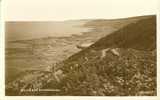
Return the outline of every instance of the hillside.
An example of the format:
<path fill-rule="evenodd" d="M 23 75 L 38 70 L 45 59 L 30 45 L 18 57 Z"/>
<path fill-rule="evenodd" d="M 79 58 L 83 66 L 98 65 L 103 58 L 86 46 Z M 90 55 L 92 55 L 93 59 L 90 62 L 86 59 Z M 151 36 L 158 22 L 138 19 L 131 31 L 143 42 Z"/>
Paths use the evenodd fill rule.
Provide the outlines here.
<path fill-rule="evenodd" d="M 148 50 L 146 51 L 154 50 L 156 47 L 156 17 L 154 16 L 149 16 L 137 21 L 133 22 L 126 26 L 121 28 L 118 30 L 112 33 L 107 35 L 107 36 L 102 38 L 96 42 L 88 48 L 86 50 L 82 51 L 77 54 L 69 58 L 74 59 L 74 57 L 81 55 L 80 56 L 84 55 L 86 51 L 91 49 L 94 50 L 101 50 L 107 48 L 130 48 L 140 50 Z"/>
<path fill-rule="evenodd" d="M 68 59 L 63 62 L 60 68 L 65 76 L 59 84 L 60 90 L 63 90 L 57 95 L 106 95 L 111 96 L 120 95 L 124 96 L 133 95 L 131 96 L 138 95 L 156 95 L 156 16 L 151 16 L 141 20 L 135 23 L 132 23 L 125 27 L 101 39 L 94 44 L 88 48 L 72 56 Z M 101 53 L 105 48 L 110 48 L 115 49 L 119 52 L 119 56 L 114 55 L 112 52 L 108 51 L 103 59 Z"/>
<path fill-rule="evenodd" d="M 115 28 L 111 33 L 107 31 L 109 23 L 111 21 L 97 20 L 93 21 L 86 24 L 86 27 L 95 27 L 91 32 L 87 32 L 83 35 L 77 37 L 83 40 L 84 36 L 87 41 L 91 37 L 95 43 L 89 47 L 71 56 L 65 60 L 59 63 L 52 65 L 52 69 L 50 72 L 36 71 L 37 70 L 25 72 L 30 75 L 26 75 L 26 74 L 12 83 L 8 84 L 7 88 L 8 95 L 61 95 L 90 96 L 88 95 L 97 96 L 126 96 L 133 95 L 131 96 L 140 95 L 144 95 L 151 96 L 156 95 L 156 16 L 148 16 L 144 17 L 130 18 L 133 19 L 129 21 L 123 20 L 121 24 L 120 21 L 116 21 L 113 27 L 111 23 L 110 27 Z M 45 89 L 49 89 L 56 90 L 58 91 L 41 92 L 43 91 L 29 92 L 18 92 L 18 88 L 14 89 L 13 88 L 17 87 L 12 84 L 20 84 L 19 88 L 30 89 L 38 89 L 36 88 Z M 28 82 L 25 86 L 26 82 L 25 77 L 33 77 L 31 75 L 36 76 L 32 82 Z M 96 33 L 100 34 L 96 38 Z M 89 33 L 94 33 L 90 36 Z M 117 31 L 115 27 L 118 27 Z M 83 41 L 79 41 L 79 43 L 83 42 Z M 39 86 L 36 84 L 41 84 Z M 15 92 L 11 94 L 11 92 Z"/>
<path fill-rule="evenodd" d="M 6 52 L 5 56 L 6 62 L 6 83 L 11 82 L 17 78 L 21 72 L 23 72 L 27 70 L 38 70 L 42 71 L 46 70 L 48 66 L 52 66 L 52 64 L 58 63 L 66 59 L 72 55 L 80 51 L 80 49 L 76 48 L 76 45 L 78 45 L 82 43 L 95 42 L 99 39 L 125 26 L 130 23 L 132 23 L 141 19 L 141 18 L 145 18 L 148 16 L 143 16 L 145 17 L 137 17 L 121 19 L 107 20 L 70 20 L 62 22 L 38 22 L 40 21 L 34 22 L 7 22 L 6 25 Z M 64 33 L 64 36 L 60 36 L 58 35 L 63 35 Z M 26 33 L 24 34 L 21 33 Z"/>

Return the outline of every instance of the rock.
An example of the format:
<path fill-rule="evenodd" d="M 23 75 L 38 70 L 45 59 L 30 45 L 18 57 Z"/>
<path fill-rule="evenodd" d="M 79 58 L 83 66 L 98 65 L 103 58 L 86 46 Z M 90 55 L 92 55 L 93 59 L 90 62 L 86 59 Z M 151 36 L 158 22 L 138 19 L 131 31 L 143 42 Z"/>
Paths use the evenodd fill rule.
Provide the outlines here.
<path fill-rule="evenodd" d="M 54 75 L 55 78 L 57 82 L 60 82 L 60 80 L 63 76 L 62 73 L 63 75 L 63 71 L 61 70 L 59 70 L 55 72 Z"/>
<path fill-rule="evenodd" d="M 111 51 L 114 55 L 119 56 L 120 56 L 119 51 L 118 53 L 118 48 L 114 48 L 116 49 L 111 49 Z"/>
<path fill-rule="evenodd" d="M 104 49 L 100 52 L 102 52 L 101 57 L 102 60 L 106 55 L 106 52 L 110 50 L 110 48 L 106 48 L 108 49 Z"/>
<path fill-rule="evenodd" d="M 120 54 L 118 50 L 118 48 L 112 48 L 114 49 L 108 48 L 104 49 L 101 51 L 101 59 L 103 59 L 106 55 L 106 53 L 110 51 L 113 55 L 118 56 L 120 56 Z"/>

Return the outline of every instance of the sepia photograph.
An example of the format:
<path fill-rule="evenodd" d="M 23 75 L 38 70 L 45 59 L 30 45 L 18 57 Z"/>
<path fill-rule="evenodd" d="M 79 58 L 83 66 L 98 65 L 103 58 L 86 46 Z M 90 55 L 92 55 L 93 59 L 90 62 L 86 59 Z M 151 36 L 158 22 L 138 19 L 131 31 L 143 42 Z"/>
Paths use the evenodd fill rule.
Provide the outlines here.
<path fill-rule="evenodd" d="M 146 2 L 146 0 L 77 0 L 19 0 L 6 0 L 5 11 L 6 9 L 5 18 L 5 96 L 110 96 L 157 96 L 157 27 L 156 0 L 151 0 Z"/>

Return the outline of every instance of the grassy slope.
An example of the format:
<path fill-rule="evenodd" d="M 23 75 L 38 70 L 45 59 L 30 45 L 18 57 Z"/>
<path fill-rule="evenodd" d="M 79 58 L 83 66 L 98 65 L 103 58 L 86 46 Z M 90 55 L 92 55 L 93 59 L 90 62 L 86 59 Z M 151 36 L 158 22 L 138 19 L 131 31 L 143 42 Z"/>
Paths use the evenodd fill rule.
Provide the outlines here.
<path fill-rule="evenodd" d="M 86 24 L 86 27 L 96 28 L 89 32 L 88 32 L 78 38 L 88 37 L 84 39 L 88 40 L 89 34 L 93 33 L 91 36 L 93 40 L 101 39 L 90 47 L 77 53 L 70 57 L 68 59 L 57 65 L 57 70 L 61 69 L 65 76 L 59 84 L 55 80 L 47 84 L 43 88 L 49 88 L 58 89 L 62 90 L 59 92 L 48 92 L 42 93 L 42 92 L 35 94 L 34 93 L 28 94 L 23 95 L 115 95 L 156 95 L 156 21 L 155 16 L 147 16 L 141 17 L 132 18 L 129 20 L 123 20 L 125 19 L 113 21 L 99 20 L 92 21 Z M 113 55 L 109 51 L 104 59 L 100 59 L 101 54 L 101 50 L 106 48 L 119 48 L 120 56 L 118 57 Z M 109 28 L 109 25 L 116 29 L 120 28 L 122 29 L 116 30 L 111 34 L 106 33 Z M 105 35 L 108 35 L 102 39 L 101 37 Z M 85 59 L 87 56 L 88 60 Z M 95 36 L 94 34 L 99 34 Z M 18 94 L 13 94 L 16 95 Z"/>
<path fill-rule="evenodd" d="M 113 95 L 156 95 L 156 16 L 150 16 L 135 23 L 133 23 L 101 39 L 94 44 L 88 48 L 72 56 L 61 64 L 61 68 L 66 76 L 58 85 L 62 91 L 56 95 Z M 118 57 L 113 55 L 109 51 L 104 59 L 100 59 L 101 50 L 106 48 L 119 48 L 120 56 Z M 87 57 L 89 60 L 87 61 L 83 58 Z"/>
<path fill-rule="evenodd" d="M 62 61 L 66 59 L 75 53 L 76 53 L 80 51 L 76 46 L 78 44 L 86 42 L 94 42 L 103 37 L 117 30 L 126 25 L 135 21 L 140 20 L 139 16 L 138 18 L 134 17 L 134 18 L 125 19 L 105 20 L 90 20 L 92 21 L 87 20 L 85 25 L 79 27 L 91 28 L 91 31 L 87 32 L 83 32 L 85 33 L 81 35 L 73 35 L 69 37 L 49 37 L 37 39 L 25 40 L 21 40 L 6 42 L 6 82 L 10 82 L 16 79 L 19 74 L 17 74 L 26 70 L 32 70 L 36 69 L 41 70 L 45 70 L 46 66 L 49 66 L 53 64 L 51 63 L 56 63 L 60 61 Z M 79 23 L 79 20 L 75 20 L 76 23 Z M 25 24 L 21 23 L 23 28 Z M 69 23 L 73 23 L 75 22 L 70 21 L 69 22 Z M 44 23 L 44 24 L 48 26 L 48 25 Z M 36 27 L 36 25 L 34 26 L 32 27 Z M 48 46 L 50 47 L 52 48 L 48 48 Z M 17 28 L 17 26 L 14 27 Z M 67 22 L 66 25 L 67 27 Z M 102 26 L 100 27 L 97 26 Z M 30 48 L 32 47 L 33 49 Z"/>
<path fill-rule="evenodd" d="M 156 42 L 155 44 L 156 36 L 156 20 L 155 16 L 152 16 L 146 19 L 143 19 L 137 22 L 131 24 L 117 31 L 112 34 L 108 35 L 108 36 L 103 38 L 92 46 L 91 45 L 91 49 L 92 47 L 96 49 L 102 49 L 108 47 L 113 47 L 128 48 L 132 48 L 140 50 L 152 50 L 156 48 Z"/>

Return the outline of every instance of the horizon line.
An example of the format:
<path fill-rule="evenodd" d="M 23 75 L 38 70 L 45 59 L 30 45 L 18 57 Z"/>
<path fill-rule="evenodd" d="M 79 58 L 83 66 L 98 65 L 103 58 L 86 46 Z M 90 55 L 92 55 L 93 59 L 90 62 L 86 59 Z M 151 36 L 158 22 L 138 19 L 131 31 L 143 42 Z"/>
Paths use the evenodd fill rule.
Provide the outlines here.
<path fill-rule="evenodd" d="M 85 21 L 90 20 L 117 20 L 131 18 L 142 17 L 153 16 L 157 16 L 157 14 L 145 14 L 147 15 L 142 15 L 132 16 L 124 17 L 110 18 L 81 18 L 83 19 L 79 18 L 81 19 L 76 18 L 74 19 L 75 18 L 71 19 L 57 20 L 7 20 L 4 22 L 62 22 L 69 21 L 73 21 L 80 20 L 78 21 L 83 21 L 87 20 Z"/>

